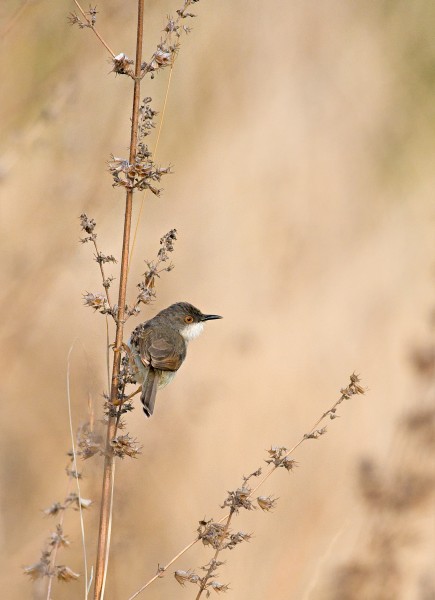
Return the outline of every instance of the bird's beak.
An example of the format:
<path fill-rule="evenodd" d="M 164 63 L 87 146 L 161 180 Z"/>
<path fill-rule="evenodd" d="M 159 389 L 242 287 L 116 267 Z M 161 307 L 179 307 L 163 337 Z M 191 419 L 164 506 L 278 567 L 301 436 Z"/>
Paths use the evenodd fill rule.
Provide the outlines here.
<path fill-rule="evenodd" d="M 205 314 L 204 316 L 203 314 L 201 320 L 203 321 L 214 320 L 223 318 L 222 316 L 210 314 Z"/>

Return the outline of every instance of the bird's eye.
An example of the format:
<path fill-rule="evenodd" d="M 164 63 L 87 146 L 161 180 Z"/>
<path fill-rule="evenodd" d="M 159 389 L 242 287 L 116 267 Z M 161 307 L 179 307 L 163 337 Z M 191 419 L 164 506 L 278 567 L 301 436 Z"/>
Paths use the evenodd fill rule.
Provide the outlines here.
<path fill-rule="evenodd" d="M 193 319 L 194 320 L 192 316 L 188 315 L 184 318 L 185 323 L 189 324 L 193 323 Z"/>

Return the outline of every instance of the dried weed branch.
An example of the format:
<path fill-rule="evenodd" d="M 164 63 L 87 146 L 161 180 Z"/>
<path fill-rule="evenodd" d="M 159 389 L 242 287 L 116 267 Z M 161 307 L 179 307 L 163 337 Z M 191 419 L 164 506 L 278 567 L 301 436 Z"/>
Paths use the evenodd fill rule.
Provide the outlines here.
<path fill-rule="evenodd" d="M 80 511 L 88 509 L 92 505 L 92 500 L 83 498 L 71 490 L 76 479 L 81 479 L 82 475 L 75 470 L 75 462 L 74 453 L 72 450 L 68 452 L 69 459 L 66 468 L 66 472 L 68 479 L 67 487 L 63 501 L 57 501 L 53 503 L 43 511 L 45 516 L 58 518 L 55 528 L 50 534 L 41 553 L 38 561 L 31 565 L 24 567 L 24 573 L 29 576 L 32 580 L 42 579 L 47 578 L 47 589 L 46 596 L 47 600 L 51 600 L 51 592 L 54 579 L 55 580 L 66 582 L 76 580 L 81 576 L 71 568 L 63 564 L 57 564 L 58 553 L 62 549 L 67 549 L 71 543 L 64 531 L 64 521 L 67 510 L 71 509 L 75 511 Z M 81 429 L 78 430 L 77 437 L 79 440 L 81 433 Z"/>
<path fill-rule="evenodd" d="M 133 306 L 127 308 L 128 317 L 140 314 L 140 304 L 149 304 L 155 297 L 155 290 L 156 278 L 159 278 L 162 272 L 170 272 L 175 266 L 170 262 L 168 266 L 162 267 L 161 265 L 169 260 L 169 255 L 174 249 L 174 242 L 176 239 L 177 230 L 172 229 L 160 239 L 160 248 L 158 252 L 157 257 L 154 261 L 146 261 L 147 269 L 143 275 L 143 280 L 138 283 L 137 287 L 139 291 L 135 302 Z"/>
<path fill-rule="evenodd" d="M 88 306 L 101 313 L 111 315 L 116 322 L 117 306 L 113 306 L 110 295 L 110 289 L 114 276 L 106 276 L 104 265 L 108 263 L 116 264 L 118 262 L 113 255 L 104 255 L 99 249 L 97 243 L 96 223 L 94 219 L 88 217 L 86 213 L 80 214 L 80 222 L 82 230 L 89 235 L 80 239 L 80 243 L 92 243 L 96 253 L 94 257 L 99 266 L 102 278 L 102 284 L 105 291 L 105 299 L 103 294 L 99 293 L 95 294 L 87 292 L 83 297 L 85 305 Z"/>
<path fill-rule="evenodd" d="M 115 53 L 113 51 L 104 39 L 100 34 L 96 28 L 96 18 L 97 14 L 96 7 L 90 7 L 88 12 L 85 12 L 77 0 L 73 0 L 84 20 L 83 22 L 75 12 L 70 13 L 69 20 L 72 25 L 78 25 L 80 29 L 87 28 L 91 29 L 96 36 L 113 58 L 115 57 Z"/>
<path fill-rule="evenodd" d="M 364 394 L 365 390 L 360 384 L 359 376 L 353 373 L 350 377 L 348 386 L 340 390 L 340 398 L 325 412 L 320 417 L 292 448 L 281 447 L 271 447 L 268 451 L 268 458 L 264 461 L 270 466 L 267 472 L 262 476 L 262 466 L 248 476 L 242 478 L 242 485 L 238 488 L 229 492 L 221 508 L 230 508 L 229 512 L 218 520 L 199 521 L 198 535 L 164 566 L 158 566 L 157 573 L 128 599 L 133 600 L 156 580 L 162 577 L 169 567 L 173 564 L 200 540 L 206 546 L 211 545 L 215 550 L 213 557 L 209 563 L 200 568 L 206 573 L 202 577 L 191 570 L 177 570 L 174 574 L 175 579 L 182 585 L 192 583 L 200 587 L 196 597 L 197 600 L 205 593 L 208 598 L 211 591 L 221 592 L 229 590 L 229 586 L 216 580 L 217 570 L 223 563 L 219 560 L 219 556 L 222 551 L 227 549 L 231 550 L 240 543 L 250 540 L 251 535 L 241 531 L 231 533 L 230 526 L 234 516 L 238 514 L 241 509 L 252 510 L 258 507 L 264 512 L 270 512 L 276 505 L 278 499 L 271 496 L 259 496 L 253 501 L 255 493 L 276 470 L 281 468 L 291 472 L 297 464 L 291 456 L 300 445 L 310 439 L 317 439 L 327 433 L 326 426 L 319 429 L 319 425 L 327 419 L 332 420 L 338 417 L 337 411 L 340 404 L 356 395 Z M 255 486 L 251 487 L 249 482 L 253 478 L 260 478 Z"/>

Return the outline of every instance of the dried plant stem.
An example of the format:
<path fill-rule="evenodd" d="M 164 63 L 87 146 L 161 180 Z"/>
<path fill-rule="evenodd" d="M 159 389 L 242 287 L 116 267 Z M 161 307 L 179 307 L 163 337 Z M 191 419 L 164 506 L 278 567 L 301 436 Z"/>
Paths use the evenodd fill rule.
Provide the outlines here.
<path fill-rule="evenodd" d="M 110 522 L 114 468 L 114 456 L 111 441 L 116 436 L 117 418 L 109 414 L 108 418 L 101 504 L 100 509 L 100 524 L 95 573 L 94 600 L 101 600 L 103 596 L 103 589 L 110 545 Z M 120 278 L 118 307 L 111 387 L 110 400 L 112 404 L 116 404 L 117 396 L 124 328 L 129 251 L 133 196 L 133 189 L 127 189 L 126 197 Z M 144 0 L 138 0 L 138 16 L 136 54 L 130 148 L 129 162 L 133 164 L 136 158 L 139 114 L 143 31 Z"/>
<path fill-rule="evenodd" d="M 112 58 L 115 58 L 115 54 L 102 37 L 99 33 L 95 27 L 90 21 L 87 15 L 80 5 L 78 1 L 77 0 L 73 0 L 78 9 L 88 24 L 88 26 L 94 33 L 100 41 L 108 51 L 111 54 Z"/>

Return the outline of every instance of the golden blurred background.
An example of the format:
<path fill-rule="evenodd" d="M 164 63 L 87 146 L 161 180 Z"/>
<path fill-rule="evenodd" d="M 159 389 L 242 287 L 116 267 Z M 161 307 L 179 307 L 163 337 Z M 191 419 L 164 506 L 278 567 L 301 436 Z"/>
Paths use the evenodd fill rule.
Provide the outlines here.
<path fill-rule="evenodd" d="M 435 146 L 435 5 L 424 0 L 375 2 L 328 0 L 256 2 L 204 0 L 195 6 L 194 31 L 184 39 L 173 73 L 157 162 L 174 165 L 174 174 L 165 178 L 163 198 L 146 197 L 130 278 L 130 297 L 164 233 L 176 227 L 175 270 L 159 279 L 156 302 L 127 324 L 127 331 L 173 301 L 185 300 L 225 318 L 207 326 L 204 335 L 190 346 L 188 359 L 173 384 L 159 394 L 155 415 L 148 422 L 139 409 L 128 416 L 128 430 L 143 446 L 142 456 L 117 463 L 113 533 L 106 600 L 125 600 L 194 537 L 200 519 L 220 516 L 225 494 L 261 464 L 270 445 L 292 445 L 335 400 L 355 369 L 369 392 L 346 403 L 322 440 L 305 442 L 295 456 L 300 466 L 294 473 L 276 472 L 262 491 L 280 498 L 273 514 L 242 513 L 233 526 L 254 534 L 251 541 L 226 554 L 219 580 L 230 585 L 229 598 L 319 600 L 338 566 L 359 552 L 368 518 L 357 488 L 357 465 L 364 456 L 391 462 L 399 418 L 428 400 L 409 365 L 409 352 L 429 339 L 428 317 L 433 308 L 433 201 Z M 69 27 L 67 17 L 73 2 L 5 0 L 0 8 L 2 34 L 0 175 L 3 283 L 0 290 L 2 319 L 1 550 L 1 590 L 7 599 L 45 598 L 44 582 L 33 582 L 22 574 L 22 567 L 36 562 L 55 521 L 40 511 L 64 496 L 66 453 L 71 446 L 66 395 L 67 354 L 74 342 L 70 372 L 74 427 L 86 420 L 89 396 L 100 412 L 105 382 L 105 318 L 82 306 L 82 293 L 101 291 L 99 272 L 89 246 L 81 246 L 78 216 L 84 211 L 96 220 L 101 251 L 120 257 L 124 197 L 106 171 L 108 158 L 128 155 L 131 80 L 111 74 L 107 54 L 90 31 Z M 134 57 L 136 3 L 107 0 L 98 4 L 97 26 L 115 51 Z M 435 557 L 435 521 L 432 509 L 417 519 L 424 544 L 414 543 L 403 586 L 390 598 L 426 600 L 417 584 Z M 142 595 L 155 600 L 196 597 L 193 586 L 180 587 L 171 575 L 174 569 L 198 568 L 211 558 L 211 549 L 197 546 Z M 94 561 L 102 459 L 84 462 L 83 495 L 96 503 L 84 514 L 89 560 Z M 146 2 L 145 58 L 153 53 L 167 15 L 179 7 L 179 2 Z M 60 552 L 58 562 L 84 573 L 78 514 L 70 511 L 64 525 L 72 546 Z M 169 74 L 166 69 L 143 87 L 161 112 Z M 52 599 L 84 599 L 83 578 L 76 582 L 54 584 Z M 330 598 L 378 600 L 377 592 L 344 597 L 337 588 Z"/>

